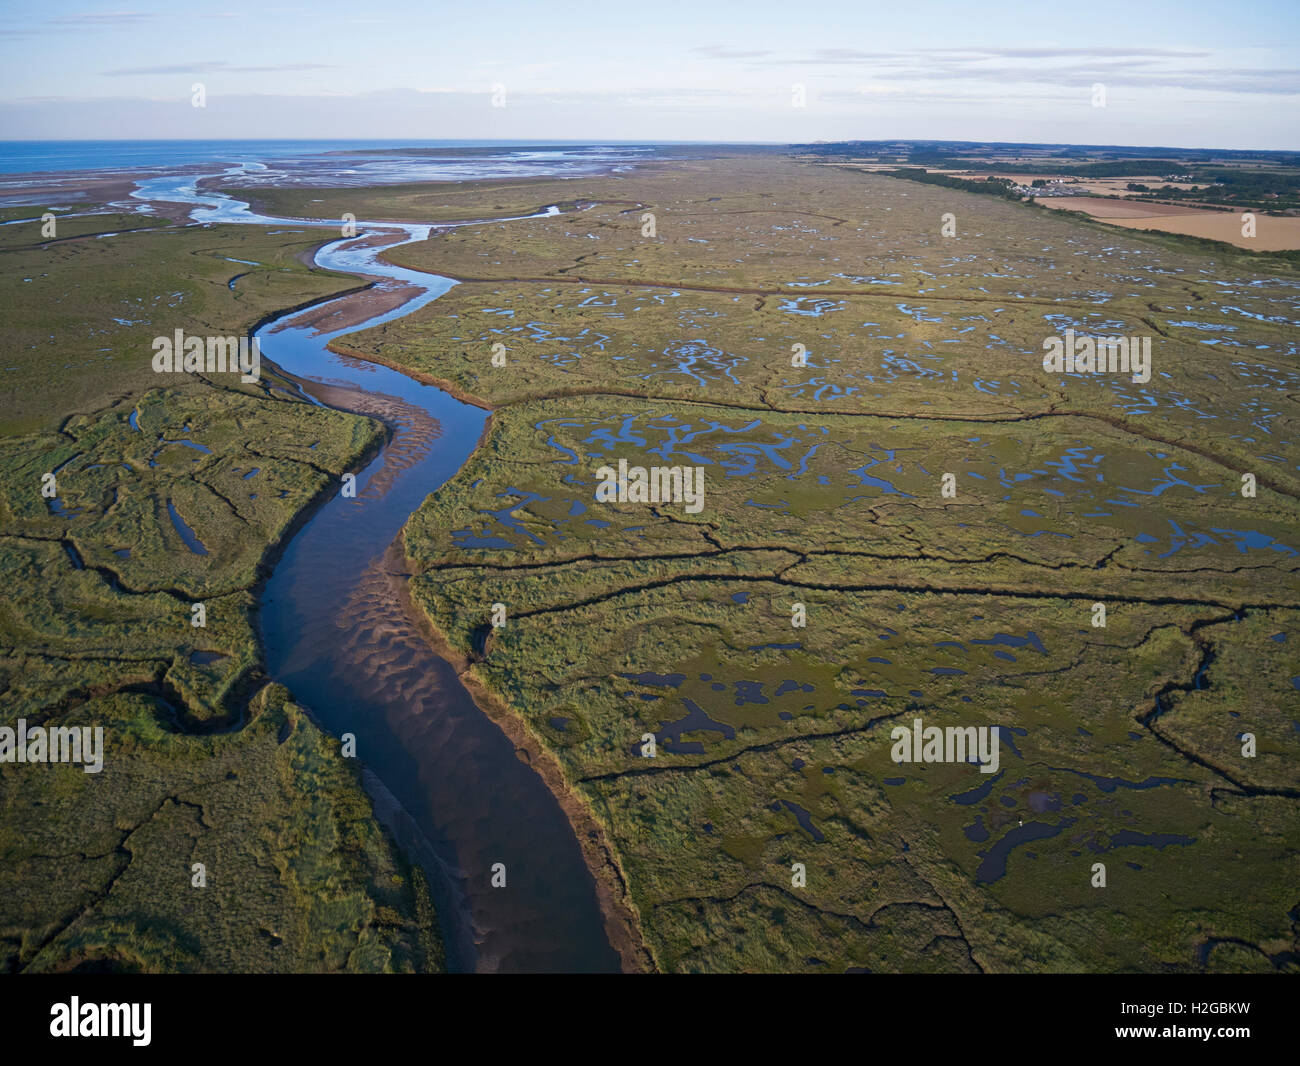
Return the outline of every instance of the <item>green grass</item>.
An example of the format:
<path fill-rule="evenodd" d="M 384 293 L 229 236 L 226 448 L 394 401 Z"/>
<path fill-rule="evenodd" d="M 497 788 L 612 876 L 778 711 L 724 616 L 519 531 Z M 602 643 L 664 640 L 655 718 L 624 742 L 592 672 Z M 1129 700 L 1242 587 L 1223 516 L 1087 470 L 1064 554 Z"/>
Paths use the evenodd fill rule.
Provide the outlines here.
<path fill-rule="evenodd" d="M 4 694 L 3 724 L 101 725 L 105 732 L 104 769 L 91 776 L 77 766 L 0 764 L 0 970 L 116 969 L 150 971 L 403 971 L 441 969 L 442 950 L 423 875 L 406 864 L 376 822 L 354 765 L 265 675 L 255 626 L 256 590 L 275 554 L 307 509 L 380 444 L 384 428 L 374 420 L 308 404 L 266 372 L 258 384 L 153 373 L 151 338 L 172 333 L 241 335 L 268 314 L 355 286 L 355 279 L 309 269 L 297 259 L 319 239 L 309 231 L 274 235 L 253 227 L 171 228 L 76 240 L 74 223 L 98 233 L 103 219 L 59 223 L 68 240 L 32 245 L 24 225 L 0 229 L 6 306 L 5 416 L 0 448 L 0 686 Z M 191 552 L 171 520 L 169 503 L 207 551 Z M 40 494 L 44 473 L 57 471 L 57 499 Z M 190 887 L 194 861 L 207 866 L 208 887 Z M 206 607 L 206 627 L 191 625 L 194 602 Z"/>
<path fill-rule="evenodd" d="M 337 741 L 323 736 L 275 685 L 254 700 L 252 721 L 237 733 L 204 737 L 175 732 L 154 701 L 142 694 L 117 694 L 88 701 L 66 720 L 103 723 L 112 748 L 102 775 L 90 776 L 71 766 L 0 778 L 6 816 L 3 837 L 4 935 L 14 962 L 32 972 L 96 966 L 150 972 L 224 972 L 411 971 L 438 967 L 440 956 L 427 911 L 418 919 L 422 880 L 397 857 L 374 822 L 356 775 L 337 755 Z M 194 863 L 205 866 L 206 887 L 193 887 Z"/>
<path fill-rule="evenodd" d="M 31 242 L 40 234 L 23 225 L 0 227 L 0 255 L 6 268 L 0 278 L 0 299 L 5 307 L 6 353 L 0 368 L 1 432 L 8 436 L 57 428 L 68 414 L 101 411 L 107 404 L 136 398 L 161 383 L 152 368 L 153 338 L 182 329 L 188 334 L 227 336 L 243 334 L 267 314 L 355 286 L 355 279 L 306 267 L 296 258 L 324 239 L 312 229 L 272 236 L 265 230 L 249 226 L 175 227 L 150 219 L 153 229 L 103 238 L 59 239 L 43 244 Z M 77 223 L 95 232 L 113 229 L 132 215 L 107 224 L 100 215 L 61 223 L 60 234 Z M 261 265 L 249 266 L 229 259 L 250 260 Z"/>
<path fill-rule="evenodd" d="M 518 179 L 509 181 L 419 183 L 369 188 L 228 188 L 225 192 L 251 203 L 260 213 L 275 217 L 336 220 L 350 212 L 354 219 L 380 221 L 443 222 L 530 214 L 552 203 L 572 203 L 572 199 L 565 189 L 565 183 L 551 179 Z"/>

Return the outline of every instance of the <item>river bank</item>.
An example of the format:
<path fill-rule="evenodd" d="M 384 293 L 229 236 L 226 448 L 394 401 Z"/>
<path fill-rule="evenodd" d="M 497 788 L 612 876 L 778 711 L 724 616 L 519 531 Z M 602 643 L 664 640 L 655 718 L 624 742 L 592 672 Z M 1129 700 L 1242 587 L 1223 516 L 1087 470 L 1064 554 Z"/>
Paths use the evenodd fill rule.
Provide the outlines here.
<path fill-rule="evenodd" d="M 411 635 L 428 622 L 415 615 L 407 617 L 405 626 L 385 614 L 384 604 L 393 601 L 395 589 L 405 590 L 391 562 L 395 538 L 408 514 L 429 490 L 429 481 L 422 479 L 404 489 L 397 484 L 434 457 L 432 442 L 437 439 L 459 438 L 454 450 L 463 459 L 466 442 L 462 431 L 470 426 L 453 417 L 454 431 L 446 435 L 429 432 L 430 421 L 448 419 L 447 403 L 466 408 L 448 396 L 433 420 L 416 417 L 409 390 L 436 392 L 406 376 L 385 369 L 382 391 L 377 390 L 373 362 L 360 367 L 350 356 L 332 357 L 326 386 L 312 383 L 321 381 L 320 366 L 313 367 L 304 358 L 311 348 L 322 354 L 326 343 L 341 333 L 408 312 L 410 303 L 423 303 L 440 293 L 421 288 L 413 297 L 410 280 L 398 280 L 403 288 L 396 293 L 381 280 L 354 292 L 344 299 L 320 303 L 302 312 L 283 315 L 259 329 L 268 361 L 292 378 L 303 379 L 304 390 L 322 402 L 378 417 L 388 425 L 390 437 L 379 455 L 358 477 L 358 499 L 397 500 L 380 526 L 392 526 L 393 534 L 385 543 L 384 563 L 362 567 L 331 567 L 330 573 L 351 573 L 356 579 L 334 588 L 333 609 L 321 611 L 322 600 L 293 591 L 295 579 L 319 591 L 322 583 L 303 580 L 307 571 L 319 575 L 320 552 L 335 552 L 343 540 L 350 549 L 357 544 L 355 523 L 344 522 L 348 533 L 340 538 L 341 527 L 330 532 L 332 500 L 307 519 L 298 539 L 287 547 L 285 558 L 268 582 L 261 619 L 269 671 L 278 680 L 284 680 L 329 731 L 340 734 L 349 720 L 348 699 L 340 699 L 340 683 L 348 695 L 371 703 L 384 703 L 379 717 L 388 725 L 388 736 L 353 728 L 362 745 L 372 756 L 363 760 L 381 767 L 377 775 L 430 846 L 415 849 L 427 864 L 428 854 L 442 852 L 443 876 L 439 913 L 451 928 L 444 929 L 452 968 L 495 968 L 605 969 L 589 932 L 558 936 L 560 942 L 589 945 L 577 957 L 565 958 L 563 950 L 552 962 L 534 966 L 533 961 L 547 956 L 540 941 L 524 947 L 510 942 L 511 909 L 487 905 L 494 895 L 485 894 L 464 860 L 467 853 L 483 853 L 471 838 L 481 834 L 501 840 L 500 832 L 466 833 L 479 820 L 480 814 L 473 800 L 450 804 L 445 780 L 435 780 L 427 764 L 465 763 L 465 756 L 483 756 L 485 748 L 497 749 L 490 761 L 499 772 L 482 776 L 495 782 L 494 795 L 510 795 L 512 786 L 501 780 L 509 776 L 504 759 L 550 794 L 558 821 L 574 847 L 574 858 L 581 863 L 585 879 L 551 869 L 535 897 L 565 899 L 573 891 L 584 892 L 578 881 L 587 880 L 607 945 L 613 944 L 611 961 L 620 969 L 647 969 L 646 959 L 640 954 L 635 918 L 622 903 L 622 885 L 598 826 L 583 809 L 578 798 L 556 787 L 563 783 L 556 766 L 548 773 L 533 773 L 544 760 L 541 747 L 529 743 L 522 730 L 506 728 L 507 719 L 485 714 L 481 698 L 475 699 L 462 688 L 463 698 L 454 698 L 456 668 L 444 662 L 446 673 L 431 690 L 420 687 L 441 669 L 428 649 L 425 632 L 419 637 L 423 648 L 416 647 Z M 438 700 L 457 704 L 455 734 L 464 729 L 470 708 L 501 741 L 490 745 L 478 730 L 468 730 L 473 739 L 464 752 L 447 751 L 445 743 L 427 746 L 428 725 L 439 716 Z M 372 255 L 392 243 L 363 238 L 330 242 L 316 258 L 320 267 L 376 277 L 368 268 Z M 304 642 L 296 615 L 304 600 L 310 600 L 311 614 L 338 622 L 352 639 L 345 649 L 315 629 Z M 528 817 L 522 819 L 526 831 L 514 834 L 516 841 L 526 839 L 536 842 L 532 859 L 523 856 L 524 865 L 542 869 L 555 864 L 552 855 L 541 861 L 540 850 L 562 852 L 555 826 L 548 832 L 539 833 Z M 369 675 L 371 680 L 394 681 L 406 700 L 376 700 L 376 690 L 347 689 L 350 678 L 338 676 L 340 661 Z M 532 822 L 540 815 L 537 797 L 516 805 L 517 810 L 529 812 Z M 330 684 L 313 689 L 312 679 L 319 678 L 321 665 L 334 676 Z M 353 387 L 340 387 L 338 372 L 343 369 L 345 378 L 360 379 L 371 393 L 358 392 L 358 380 L 346 382 Z M 459 467 L 459 461 L 443 461 L 442 477 L 452 476 Z M 530 902 L 519 907 L 529 924 L 538 916 Z M 469 407 L 478 413 L 473 416 L 475 447 L 480 438 L 481 411 Z M 409 388 L 399 386 L 397 391 L 408 395 L 391 396 L 398 376 L 411 383 Z M 379 545 L 375 537 L 369 530 L 363 538 L 366 548 Z M 563 906 L 569 917 L 582 913 L 583 907 Z M 517 779 L 512 787 L 524 793 L 533 790 Z M 395 240 L 413 239 L 408 231 L 392 234 Z M 561 915 L 549 914 L 550 924 L 564 924 Z M 376 636 L 382 632 L 382 639 L 356 639 L 358 634 Z M 391 831 L 398 833 L 391 816 L 384 819 Z M 394 738 L 404 732 L 406 743 L 394 745 Z M 525 762 L 516 756 L 520 749 L 528 754 Z M 410 757 L 413 747 L 421 752 L 413 761 Z M 367 716 L 367 726 L 374 726 L 375 716 Z M 398 293 L 410 297 L 404 301 L 397 300 Z M 394 667 L 394 656 L 405 659 Z M 367 263 L 354 261 L 363 254 Z M 373 753 L 377 748 L 382 753 L 377 760 Z M 292 577 L 282 577 L 287 568 Z"/>

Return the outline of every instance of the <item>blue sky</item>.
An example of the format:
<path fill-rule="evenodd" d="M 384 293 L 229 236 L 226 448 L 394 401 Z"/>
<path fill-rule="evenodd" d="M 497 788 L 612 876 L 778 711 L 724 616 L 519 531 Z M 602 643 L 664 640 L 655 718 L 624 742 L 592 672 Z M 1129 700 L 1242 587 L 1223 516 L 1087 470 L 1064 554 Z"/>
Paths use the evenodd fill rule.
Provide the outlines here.
<path fill-rule="evenodd" d="M 1245 0 L 1234 4 L 1191 2 L 904 0 L 771 0 L 620 3 L 616 0 L 445 3 L 315 0 L 308 7 L 228 0 L 152 5 L 128 0 L 8 0 L 0 36 L 0 138 L 437 138 L 808 141 L 822 139 L 926 138 L 1300 149 L 1300 4 L 1295 0 Z M 190 106 L 193 83 L 205 85 L 206 107 Z M 1106 107 L 1093 107 L 1093 84 L 1104 85 Z M 505 86 L 504 107 L 492 107 L 493 85 Z"/>

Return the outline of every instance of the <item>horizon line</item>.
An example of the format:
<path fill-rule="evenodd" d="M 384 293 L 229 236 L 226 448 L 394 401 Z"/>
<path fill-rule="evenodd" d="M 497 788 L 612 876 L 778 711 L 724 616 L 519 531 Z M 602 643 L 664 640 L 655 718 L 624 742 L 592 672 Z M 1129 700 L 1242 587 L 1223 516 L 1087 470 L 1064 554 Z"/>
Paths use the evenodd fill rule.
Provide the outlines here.
<path fill-rule="evenodd" d="M 425 137 L 327 138 L 278 137 L 219 137 L 197 138 L 160 137 L 44 138 L 0 138 L 0 145 L 34 144 L 161 143 L 194 144 L 225 142 L 327 144 L 359 143 L 426 144 L 437 146 L 435 142 L 448 142 L 442 147 L 455 147 L 460 145 L 511 146 L 556 145 L 595 146 L 600 145 L 786 147 L 824 146 L 857 144 L 872 145 L 888 144 L 1029 147 L 1061 147 L 1107 149 L 1147 149 L 1163 151 L 1216 151 L 1238 153 L 1265 152 L 1300 152 L 1300 148 L 1236 148 L 1141 144 L 968 140 L 926 137 L 918 138 L 895 137 L 862 139 L 820 139 L 815 141 L 686 139 L 682 140 L 584 138 L 435 138 Z"/>

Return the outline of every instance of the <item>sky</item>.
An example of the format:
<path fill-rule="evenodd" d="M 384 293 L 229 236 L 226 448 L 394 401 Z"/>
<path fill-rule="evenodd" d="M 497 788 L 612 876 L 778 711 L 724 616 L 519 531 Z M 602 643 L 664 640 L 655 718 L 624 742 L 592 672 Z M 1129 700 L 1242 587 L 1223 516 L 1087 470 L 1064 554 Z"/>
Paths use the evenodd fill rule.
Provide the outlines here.
<path fill-rule="evenodd" d="M 451 4 L 431 0 L 315 0 L 307 7 L 225 0 L 156 4 L 131 0 L 7 0 L 0 28 L 0 139 L 322 138 L 805 142 L 852 139 L 934 139 L 1300 150 L 1300 0 L 1239 0 L 1235 3 L 1095 0 L 800 0 L 642 0 L 476 0 Z M 195 84 L 203 85 L 203 107 L 194 106 Z"/>

